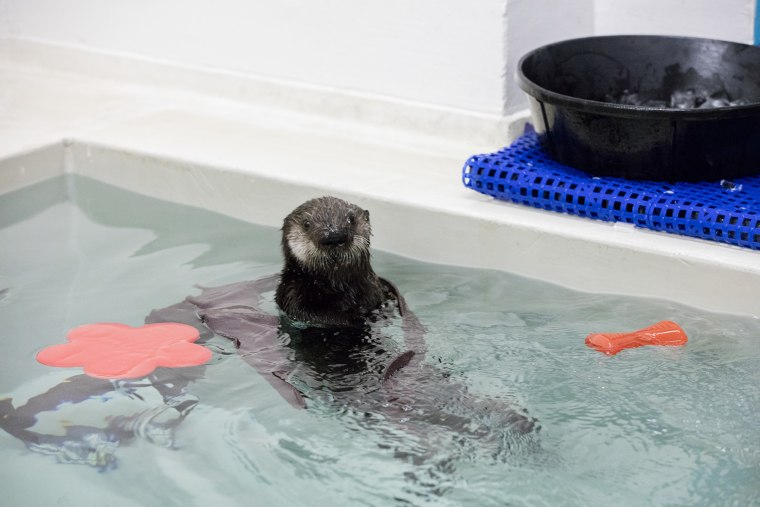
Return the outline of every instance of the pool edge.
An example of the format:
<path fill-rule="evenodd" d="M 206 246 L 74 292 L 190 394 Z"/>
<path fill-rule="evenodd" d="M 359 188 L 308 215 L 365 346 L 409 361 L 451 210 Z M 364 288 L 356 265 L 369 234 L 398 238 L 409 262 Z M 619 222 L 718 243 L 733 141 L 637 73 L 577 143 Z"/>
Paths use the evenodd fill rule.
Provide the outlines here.
<path fill-rule="evenodd" d="M 598 232 L 604 230 L 607 237 L 597 235 L 595 239 L 571 227 L 564 233 L 520 222 L 521 213 L 545 213 L 472 197 L 470 209 L 457 212 L 444 206 L 433 206 L 401 197 L 393 199 L 349 188 L 338 191 L 333 187 L 297 182 L 239 168 L 214 166 L 201 162 L 92 142 L 69 140 L 64 143 L 0 161 L 0 186 L 1 194 L 8 161 L 27 167 L 29 185 L 38 181 L 40 176 L 54 176 L 67 172 L 80 175 L 127 190 L 175 203 L 194 206 L 258 224 L 279 227 L 282 219 L 294 206 L 309 198 L 329 193 L 354 201 L 372 210 L 374 227 L 373 246 L 378 249 L 428 262 L 506 271 L 581 291 L 659 298 L 722 313 L 760 316 L 760 301 L 755 296 L 760 280 L 760 257 L 753 251 L 634 229 L 617 227 L 612 224 L 593 223 Z M 33 163 L 46 164 L 59 155 L 58 170 L 47 172 L 33 168 Z M 711 252 L 711 257 L 689 254 L 690 250 Z M 578 218 L 557 215 L 569 225 Z M 16 173 L 14 183 L 18 184 L 24 176 Z"/>

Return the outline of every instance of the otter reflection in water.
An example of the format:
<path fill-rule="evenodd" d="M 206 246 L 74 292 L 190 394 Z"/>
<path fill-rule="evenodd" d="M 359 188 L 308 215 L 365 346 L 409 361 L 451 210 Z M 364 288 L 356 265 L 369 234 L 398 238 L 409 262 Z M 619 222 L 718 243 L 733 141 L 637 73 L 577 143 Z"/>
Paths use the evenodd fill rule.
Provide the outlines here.
<path fill-rule="evenodd" d="M 146 322 L 179 321 L 199 326 L 200 320 L 214 332 L 235 341 L 241 355 L 253 366 L 295 407 L 309 407 L 304 398 L 314 403 L 326 401 L 343 404 L 370 417 L 376 415 L 416 434 L 426 435 L 433 426 L 449 429 L 466 438 L 503 442 L 505 433 L 518 436 L 538 431 L 538 424 L 524 410 L 497 400 L 482 400 L 469 394 L 467 388 L 450 380 L 444 372 L 425 362 L 424 328 L 393 284 L 375 274 L 370 262 L 370 224 L 368 211 L 333 196 L 308 200 L 285 218 L 282 230 L 283 272 L 278 276 L 214 288 L 203 288 L 202 293 L 174 306 L 153 312 Z M 262 295 L 273 292 L 281 314 L 277 316 L 262 311 Z M 391 338 L 393 331 L 403 335 L 403 342 Z"/>

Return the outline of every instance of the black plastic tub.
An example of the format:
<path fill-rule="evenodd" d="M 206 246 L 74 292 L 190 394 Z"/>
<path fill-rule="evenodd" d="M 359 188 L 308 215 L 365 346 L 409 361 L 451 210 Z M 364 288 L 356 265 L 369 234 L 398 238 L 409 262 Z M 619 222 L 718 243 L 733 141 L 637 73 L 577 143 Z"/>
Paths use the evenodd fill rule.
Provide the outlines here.
<path fill-rule="evenodd" d="M 525 55 L 518 64 L 517 76 L 520 87 L 528 93 L 534 125 L 546 150 L 557 161 L 595 175 L 667 181 L 694 181 L 729 179 L 760 173 L 760 48 L 732 42 L 696 38 L 630 35 L 593 37 L 569 40 L 544 46 Z"/>

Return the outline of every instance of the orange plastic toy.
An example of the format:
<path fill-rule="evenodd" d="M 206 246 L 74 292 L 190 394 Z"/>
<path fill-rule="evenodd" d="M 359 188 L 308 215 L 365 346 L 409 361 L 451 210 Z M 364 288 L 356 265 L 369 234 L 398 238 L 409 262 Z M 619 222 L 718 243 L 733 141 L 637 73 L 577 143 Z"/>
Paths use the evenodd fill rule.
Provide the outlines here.
<path fill-rule="evenodd" d="M 671 321 L 661 321 L 651 326 L 629 333 L 593 333 L 588 335 L 585 341 L 588 346 L 608 355 L 613 355 L 627 348 L 633 348 L 648 345 L 656 345 L 677 346 L 684 345 L 688 340 L 686 333 L 679 325 Z"/>
<path fill-rule="evenodd" d="M 98 323 L 81 326 L 70 330 L 67 337 L 69 343 L 50 346 L 40 351 L 37 356 L 37 361 L 48 366 L 67 367 L 84 367 L 84 372 L 91 377 L 106 379 L 127 379 L 147 376 L 158 367 L 184 367 L 205 364 L 212 356 L 211 351 L 205 347 L 194 343 L 199 337 L 199 331 L 191 326 L 178 323 L 157 323 L 134 327 L 117 323 Z"/>

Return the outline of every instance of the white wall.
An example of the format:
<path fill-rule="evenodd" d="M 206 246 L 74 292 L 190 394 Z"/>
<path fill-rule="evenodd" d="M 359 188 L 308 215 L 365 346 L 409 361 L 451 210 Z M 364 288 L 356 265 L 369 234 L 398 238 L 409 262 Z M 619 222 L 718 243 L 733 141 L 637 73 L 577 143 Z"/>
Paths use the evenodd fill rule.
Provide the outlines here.
<path fill-rule="evenodd" d="M 661 33 L 693 35 L 752 42 L 755 0 L 215 0 L 0 0 L 0 38 L 14 37 L 82 47 L 106 53 L 113 52 L 194 67 L 295 82 L 497 116 L 512 113 L 525 107 L 525 98 L 513 80 L 517 62 L 524 53 L 547 42 L 599 33 Z"/>
<path fill-rule="evenodd" d="M 752 44 L 754 37 L 754 28 L 755 0 L 596 0 L 595 19 L 595 29 L 597 34 L 660 34 L 694 36 L 727 40 Z"/>
<path fill-rule="evenodd" d="M 0 26 L 0 36 L 12 36 L 125 53 L 190 65 L 370 93 L 487 113 L 500 113 L 503 106 L 502 74 L 504 63 L 503 48 L 504 0 L 217 0 L 212 2 L 204 0 L 0 0 L 0 12 L 6 19 Z"/>

